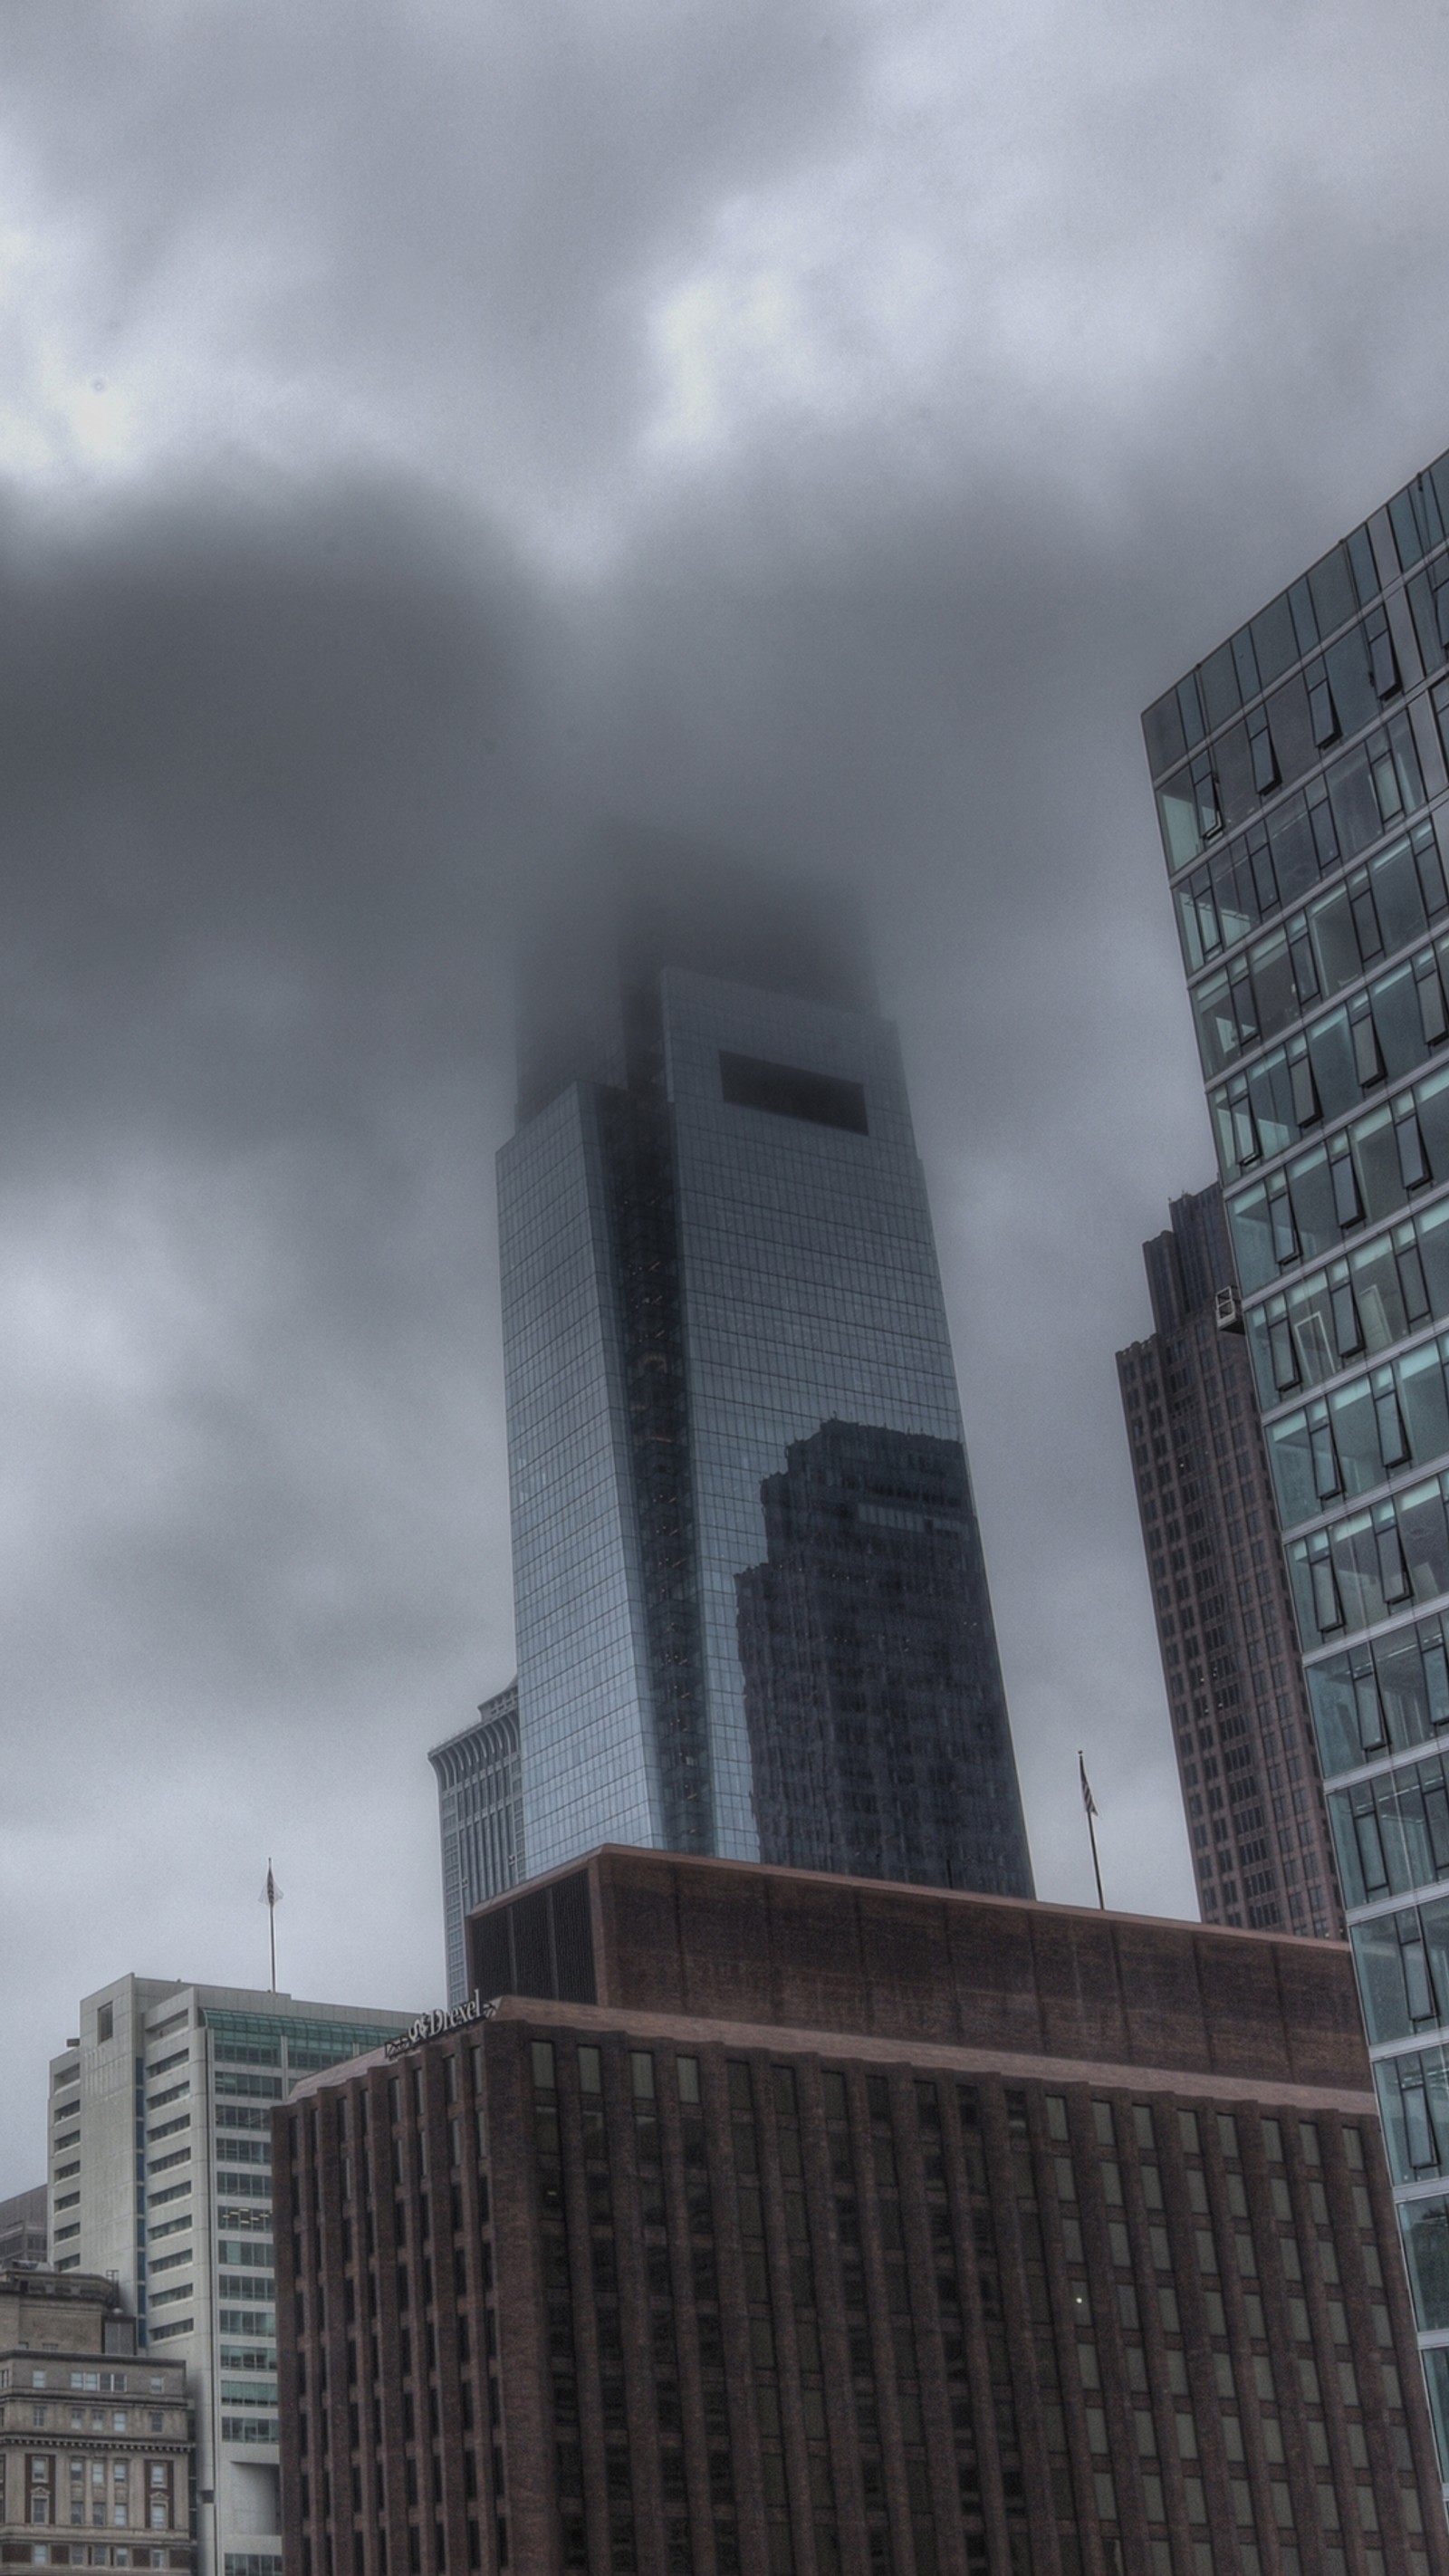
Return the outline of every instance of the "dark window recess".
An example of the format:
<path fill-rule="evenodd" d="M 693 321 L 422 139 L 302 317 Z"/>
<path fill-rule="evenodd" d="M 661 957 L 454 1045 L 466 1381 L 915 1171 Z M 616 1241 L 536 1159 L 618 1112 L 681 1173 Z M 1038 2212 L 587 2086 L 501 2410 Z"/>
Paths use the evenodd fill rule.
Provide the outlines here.
<path fill-rule="evenodd" d="M 727 1104 L 742 1106 L 863 1134 L 868 1133 L 865 1093 L 859 1082 L 721 1051 L 720 1068 L 723 1097 Z"/>
<path fill-rule="evenodd" d="M 510 1993 L 569 2002 L 594 2003 L 595 1985 L 587 1874 L 581 1870 L 506 1902 L 498 1902 L 473 1918 L 469 1926 L 474 1989 L 487 1997 Z"/>

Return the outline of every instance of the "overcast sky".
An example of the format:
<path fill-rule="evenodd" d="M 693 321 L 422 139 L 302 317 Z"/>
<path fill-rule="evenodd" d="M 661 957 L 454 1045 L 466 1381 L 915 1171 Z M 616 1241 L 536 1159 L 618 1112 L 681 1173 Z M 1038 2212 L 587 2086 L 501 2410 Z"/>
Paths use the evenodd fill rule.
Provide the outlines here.
<path fill-rule="evenodd" d="M 1148 1328 L 1139 1246 L 1211 1157 L 1137 726 L 1139 707 L 1449 441 L 1447 11 L 1435 0 L 953 0 L 7 0 L 0 22 L 0 801 L 0 1071 L 0 1706 L 0 2193 L 42 2175 L 44 2067 L 86 1991 L 122 1972 L 265 1984 L 264 1870 L 276 1861 L 281 1983 L 316 1999 L 425 2008 L 442 1992 L 434 1787 L 424 1754 L 513 1669 L 491 1171 L 510 1110 L 509 943 L 517 906 L 604 815 L 707 835 L 858 889 L 905 1052 L 935 1211 L 1040 1892 L 1090 1900 L 1076 1749 L 1093 1773 L 1109 1902 L 1181 1914 L 1194 1906 L 1115 1383 L 1113 1350 Z"/>

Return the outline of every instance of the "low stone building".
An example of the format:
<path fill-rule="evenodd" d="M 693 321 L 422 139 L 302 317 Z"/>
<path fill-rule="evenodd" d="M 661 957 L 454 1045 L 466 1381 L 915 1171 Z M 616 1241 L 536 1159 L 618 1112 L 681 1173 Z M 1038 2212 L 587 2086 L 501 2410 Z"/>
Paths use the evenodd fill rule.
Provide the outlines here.
<path fill-rule="evenodd" d="M 122 2313 L 118 2285 L 100 2276 L 15 2265 L 0 2270 L 0 2565 L 189 2570 L 192 2564 L 191 2432 L 182 2364 L 137 2352 L 134 2320 Z"/>

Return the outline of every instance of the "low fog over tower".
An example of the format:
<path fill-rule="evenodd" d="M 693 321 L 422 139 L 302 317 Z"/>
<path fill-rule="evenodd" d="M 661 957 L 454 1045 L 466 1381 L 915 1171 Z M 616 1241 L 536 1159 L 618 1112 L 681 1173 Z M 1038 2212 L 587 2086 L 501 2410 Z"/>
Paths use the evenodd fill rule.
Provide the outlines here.
<path fill-rule="evenodd" d="M 837 907 L 740 871 L 630 868 L 608 909 L 545 944 L 522 1018 L 518 1130 L 500 1157 L 500 1219 L 524 1815 L 530 1869 L 543 1872 L 605 1840 L 741 1859 L 769 1858 L 1030 1895 L 1031 1877 L 930 1219 L 894 1030 L 881 1018 Z M 845 1636 L 831 1610 L 853 1585 L 872 1611 Z"/>

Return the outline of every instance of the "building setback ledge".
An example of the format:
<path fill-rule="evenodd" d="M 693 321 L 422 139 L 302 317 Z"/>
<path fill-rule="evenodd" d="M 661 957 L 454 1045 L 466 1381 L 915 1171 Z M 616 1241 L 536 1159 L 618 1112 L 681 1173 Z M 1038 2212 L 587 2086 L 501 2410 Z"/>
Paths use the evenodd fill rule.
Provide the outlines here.
<path fill-rule="evenodd" d="M 1089 2085 L 1098 2090 L 1218 2102 L 1239 2101 L 1273 2108 L 1332 2109 L 1352 2118 L 1378 2118 L 1373 2091 L 1184 2069 L 962 2047 L 905 2038 L 882 2038 L 868 2034 L 655 2013 L 623 2007 L 591 2006 L 514 1996 L 498 1998 L 487 2018 L 584 2032 L 614 2032 L 673 2043 L 788 2055 L 811 2054 L 825 2059 L 900 2064 L 967 2075 L 993 2075 L 1005 2080 Z M 338 2078 L 360 2071 L 356 2061 L 334 2071 Z M 320 2088 L 330 2078 L 313 2079 Z"/>

